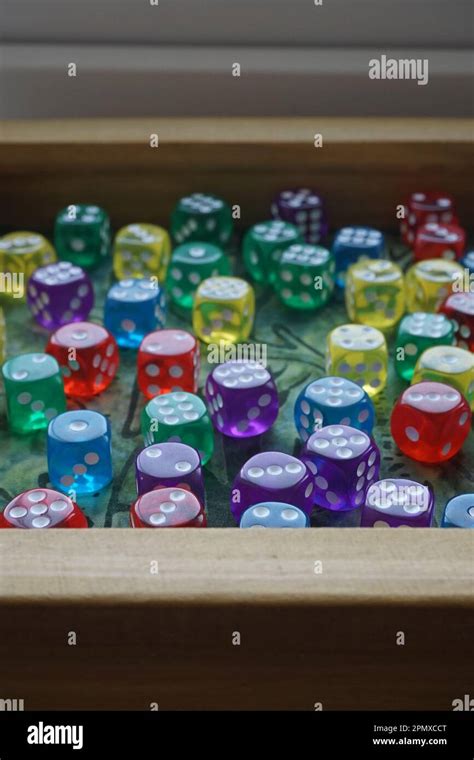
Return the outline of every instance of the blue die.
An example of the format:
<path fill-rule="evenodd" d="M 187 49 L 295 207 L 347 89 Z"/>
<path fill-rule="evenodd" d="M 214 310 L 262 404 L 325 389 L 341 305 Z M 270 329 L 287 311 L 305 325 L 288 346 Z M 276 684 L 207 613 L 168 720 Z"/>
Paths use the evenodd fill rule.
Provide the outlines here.
<path fill-rule="evenodd" d="M 446 505 L 443 516 L 441 527 L 452 528 L 474 528 L 474 493 L 459 495 L 449 500 Z"/>
<path fill-rule="evenodd" d="M 383 234 L 379 231 L 372 228 L 360 226 L 353 227 L 346 227 L 339 230 L 336 235 L 333 242 L 332 251 L 334 255 L 336 264 L 336 282 L 340 287 L 344 287 L 345 283 L 345 273 L 348 267 L 364 257 L 373 258 L 384 258 L 385 243 Z"/>
<path fill-rule="evenodd" d="M 48 428 L 47 448 L 49 477 L 52 484 L 61 491 L 69 493 L 73 491 L 77 494 L 95 493 L 108 485 L 112 479 L 111 442 L 111 429 L 108 419 L 98 412 L 87 410 L 79 410 L 60 414 L 51 421 Z"/>
<path fill-rule="evenodd" d="M 289 504 L 278 502 L 262 502 L 248 508 L 243 514 L 240 521 L 240 528 L 302 528 L 309 527 L 309 520 L 306 514 L 297 507 Z"/>
<path fill-rule="evenodd" d="M 305 441 L 317 430 L 324 426 L 341 424 L 360 429 L 370 435 L 374 425 L 375 417 L 374 406 L 368 395 L 359 385 L 345 378 L 329 376 L 310 382 L 300 393 L 295 404 L 294 415 L 296 428 L 301 439 Z"/>
<path fill-rule="evenodd" d="M 114 336 L 119 346 L 126 348 L 138 348 L 145 335 L 158 329 L 164 327 L 166 318 L 166 305 L 164 292 L 155 280 L 144 278 L 122 280 L 115 284 L 109 289 L 105 303 L 104 320 L 104 325 Z"/>
<path fill-rule="evenodd" d="M 463 267 L 467 268 L 470 274 L 474 274 L 474 250 L 466 253 L 460 262 L 460 263 Z"/>

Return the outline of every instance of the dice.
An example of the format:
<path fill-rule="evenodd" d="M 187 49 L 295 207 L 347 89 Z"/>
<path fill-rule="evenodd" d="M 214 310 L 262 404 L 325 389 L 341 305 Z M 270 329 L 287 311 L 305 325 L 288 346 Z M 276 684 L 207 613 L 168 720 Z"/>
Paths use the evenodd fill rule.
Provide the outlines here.
<path fill-rule="evenodd" d="M 272 217 L 293 224 L 299 231 L 304 240 L 310 244 L 316 244 L 328 234 L 328 223 L 323 200 L 320 194 L 311 189 L 305 188 L 286 189 L 279 192 L 274 199 L 271 206 Z"/>
<path fill-rule="evenodd" d="M 371 260 L 366 259 L 348 267 L 346 277 L 345 300 L 347 313 L 351 321 L 372 326 L 382 330 L 390 329 L 399 322 L 405 311 L 405 293 L 403 273 L 399 266 L 388 260 Z"/>
<path fill-rule="evenodd" d="M 113 270 L 118 280 L 133 278 L 157 278 L 160 283 L 165 281 L 167 271 L 171 255 L 171 243 L 169 234 L 165 229 L 159 226 L 145 223 L 134 223 L 121 228 L 116 235 L 113 247 Z"/>
<path fill-rule="evenodd" d="M 157 279 L 150 279 L 145 278 L 122 280 L 112 286 L 107 293 L 104 310 L 104 325 L 114 337 L 119 347 L 137 349 L 146 335 L 151 332 L 164 327 L 166 319 L 166 300 L 164 291 L 158 284 Z"/>
<path fill-rule="evenodd" d="M 111 428 L 108 419 L 98 412 L 83 409 L 63 413 L 54 418 L 49 424 L 47 439 L 47 450 L 49 478 L 54 487 L 70 494 L 90 494 L 100 492 L 111 482 L 113 475 L 111 453 Z"/>
<path fill-rule="evenodd" d="M 281 301 L 290 308 L 303 309 L 318 309 L 325 305 L 333 293 L 335 281 L 335 263 L 332 254 L 326 249 L 320 246 L 314 245 L 293 244 L 282 253 L 277 266 L 275 282 L 275 289 Z"/>
<path fill-rule="evenodd" d="M 267 283 L 272 283 L 276 281 L 278 264 L 284 250 L 294 243 L 302 243 L 303 239 L 298 229 L 294 225 L 281 221 L 271 220 L 254 225 L 245 233 L 242 250 L 244 263 L 246 270 L 256 282 Z"/>
<path fill-rule="evenodd" d="M 194 394 L 185 392 L 174 392 L 164 394 L 154 398 L 146 405 L 142 412 L 141 424 L 146 446 L 167 441 L 184 443 L 196 449 L 201 459 L 201 463 L 205 465 L 212 456 L 214 448 L 214 441 L 212 423 L 201 398 Z"/>
<path fill-rule="evenodd" d="M 410 267 L 405 277 L 407 306 L 408 312 L 435 312 L 447 296 L 458 289 L 464 275 L 464 270 L 458 263 L 442 259 L 428 259 L 417 263 Z"/>
<path fill-rule="evenodd" d="M 419 261 L 429 259 L 442 258 L 450 260 L 460 259 L 464 251 L 466 237 L 465 232 L 460 226 L 452 224 L 440 224 L 435 222 L 431 222 L 418 228 L 416 232 L 414 247 L 414 257 L 415 261 Z"/>
<path fill-rule="evenodd" d="M 460 392 L 466 399 L 471 409 L 474 409 L 474 355 L 464 349 L 448 346 L 439 346 L 430 348 L 423 352 L 417 362 L 411 384 L 427 381 L 441 382 L 451 386 Z"/>
<path fill-rule="evenodd" d="M 361 515 L 361 527 L 422 527 L 431 527 L 434 507 L 434 495 L 430 486 L 406 479 L 384 479 L 372 484 L 367 492 Z"/>
<path fill-rule="evenodd" d="M 10 233 L 0 238 L 0 270 L 3 276 L 3 283 L 2 294 L 7 300 L 24 298 L 27 283 L 34 270 L 45 265 L 53 263 L 56 259 L 56 252 L 47 239 L 38 233 L 20 231 Z"/>
<path fill-rule="evenodd" d="M 35 270 L 30 277 L 27 288 L 27 300 L 29 308 L 36 322 L 48 330 L 54 330 L 63 325 L 73 322 L 86 320 L 94 304 L 94 293 L 91 280 L 83 269 L 66 261 L 62 261 Z"/>
<path fill-rule="evenodd" d="M 213 243 L 218 246 L 226 246 L 230 241 L 233 231 L 233 221 L 231 208 L 225 201 L 211 194 L 194 193 L 188 196 L 181 198 L 172 213 L 171 222 L 171 231 L 173 239 L 177 244 L 195 241 Z"/>
<path fill-rule="evenodd" d="M 130 511 L 130 522 L 132 528 L 169 528 L 192 527 L 197 528 L 206 527 L 206 517 L 203 507 L 194 494 L 182 488 L 161 488 L 141 495 L 132 505 Z"/>
<path fill-rule="evenodd" d="M 111 243 L 111 236 L 110 221 L 107 213 L 100 206 L 85 204 L 73 204 L 61 210 L 56 217 L 54 231 L 54 242 L 59 258 L 66 260 L 86 269 L 94 268 L 100 265 L 109 255 Z"/>
<path fill-rule="evenodd" d="M 168 272 L 167 288 L 173 303 L 185 310 L 192 309 L 196 289 L 201 282 L 209 277 L 226 276 L 231 274 L 230 260 L 220 248 L 210 243 L 202 242 L 183 243 L 175 249 L 172 256 L 171 265 Z"/>
<path fill-rule="evenodd" d="M 448 224 L 457 222 L 454 200 L 450 195 L 443 193 L 432 191 L 416 191 L 409 196 L 404 205 L 404 217 L 401 222 L 400 229 L 403 242 L 408 246 L 413 246 L 415 239 L 417 228 L 422 225 L 429 223 L 439 223 Z"/>
<path fill-rule="evenodd" d="M 279 408 L 278 392 L 270 372 L 259 363 L 232 360 L 215 367 L 208 376 L 205 388 L 205 395 L 213 424 L 218 431 L 233 438 L 246 438 L 262 434 L 272 426 L 277 417 Z"/>
<path fill-rule="evenodd" d="M 359 386 L 353 382 L 341 377 L 324 377 L 307 384 L 297 397 L 294 409 L 295 426 L 301 439 L 305 442 L 317 430 L 330 425 L 337 425 L 341 424 L 362 430 L 370 435 L 374 424 L 375 415 L 373 403 L 366 392 Z"/>
<path fill-rule="evenodd" d="M 378 478 L 380 465 L 380 453 L 375 441 L 363 431 L 344 425 L 332 425 L 322 428 L 311 435 L 302 449 L 301 457 L 314 477 L 315 488 L 313 496 L 315 505 L 333 511 L 347 511 L 361 506 L 368 487 Z"/>
<path fill-rule="evenodd" d="M 374 327 L 351 324 L 346 324 L 333 329 L 327 338 L 326 359 L 326 370 L 328 374 L 340 376 L 351 380 L 364 389 L 369 396 L 375 396 L 386 386 L 388 357 L 386 341 L 382 333 Z"/>
<path fill-rule="evenodd" d="M 153 332 L 145 336 L 140 345 L 137 358 L 137 364 L 138 386 L 146 398 L 150 399 L 155 396 L 173 391 L 183 391 L 195 393 L 198 388 L 200 365 L 200 353 L 199 344 L 194 336 L 184 330 L 176 329 L 166 329 Z"/>
<path fill-rule="evenodd" d="M 10 429 L 15 433 L 23 434 L 46 428 L 51 419 L 66 410 L 66 403 L 62 377 L 57 361 L 52 357 L 43 353 L 29 353 L 14 357 L 3 364 L 2 371 L 5 389 L 7 418 Z"/>
<path fill-rule="evenodd" d="M 474 290 L 473 292 L 457 293 L 452 294 L 439 306 L 439 311 L 447 316 L 451 321 L 454 327 L 454 338 L 457 346 L 468 350 L 474 353 Z"/>
<path fill-rule="evenodd" d="M 385 242 L 383 234 L 379 231 L 372 228 L 360 226 L 355 226 L 351 227 L 344 227 L 338 231 L 333 242 L 332 251 L 335 257 L 336 267 L 336 283 L 341 287 L 345 287 L 345 275 L 348 267 L 363 258 L 367 258 L 378 259 L 383 257 L 385 249 Z"/>
<path fill-rule="evenodd" d="M 4 362 L 5 358 L 6 350 L 6 326 L 3 309 L 0 308 L 0 366 Z"/>
<path fill-rule="evenodd" d="M 452 321 L 442 314 L 432 314 L 424 312 L 416 312 L 404 317 L 400 323 L 396 337 L 395 366 L 397 373 L 402 379 L 408 381 L 412 379 L 417 360 L 425 350 L 431 347 L 443 345 L 452 345 L 454 341 L 454 327 Z"/>
<path fill-rule="evenodd" d="M 304 528 L 309 527 L 309 518 L 303 511 L 293 505 L 280 502 L 263 502 L 248 508 L 243 514 L 240 520 L 239 528 Z"/>
<path fill-rule="evenodd" d="M 192 315 L 193 327 L 196 336 L 205 343 L 230 344 L 245 341 L 250 335 L 253 325 L 255 310 L 255 298 L 253 289 L 245 280 L 234 277 L 211 277 L 201 283 L 196 292 Z"/>
<path fill-rule="evenodd" d="M 277 500 L 299 508 L 309 517 L 313 506 L 313 496 L 314 484 L 312 475 L 303 462 L 288 454 L 273 451 L 259 453 L 249 459 L 240 470 L 233 483 L 231 498 L 231 511 L 238 525 L 244 512 L 251 506 L 266 501 L 273 501 Z"/>
<path fill-rule="evenodd" d="M 471 411 L 468 403 L 460 392 L 448 385 L 437 382 L 421 382 L 413 385 L 403 392 L 393 409 L 391 416 L 391 430 L 394 441 L 405 455 L 415 460 L 430 464 L 436 464 L 452 458 L 461 448 L 469 433 L 471 420 Z"/>
<path fill-rule="evenodd" d="M 87 518 L 75 502 L 63 494 L 51 489 L 37 488 L 20 493 L 8 504 L 0 515 L 0 528 L 34 529 L 55 528 L 88 528 Z"/>
<path fill-rule="evenodd" d="M 470 281 L 471 286 L 474 280 L 474 250 L 466 252 L 460 263 L 467 271 L 469 281 Z M 472 286 L 471 291 L 472 293 Z"/>
<path fill-rule="evenodd" d="M 137 455 L 135 465 L 137 494 L 141 495 L 157 488 L 164 488 L 178 487 L 192 492 L 198 499 L 201 504 L 205 505 L 205 493 L 201 462 L 198 452 L 193 448 L 183 443 L 173 442 L 162 442 L 164 443 L 150 445 L 144 449 Z"/>
<path fill-rule="evenodd" d="M 467 493 L 458 495 L 448 501 L 445 507 L 442 519 L 441 527 L 446 528 L 474 528 L 474 493 Z"/>

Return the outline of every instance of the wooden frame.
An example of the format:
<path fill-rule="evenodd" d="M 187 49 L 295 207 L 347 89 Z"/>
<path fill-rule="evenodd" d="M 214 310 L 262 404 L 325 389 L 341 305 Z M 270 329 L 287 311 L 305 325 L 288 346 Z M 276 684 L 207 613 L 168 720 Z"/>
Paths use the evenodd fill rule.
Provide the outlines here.
<path fill-rule="evenodd" d="M 471 531 L 324 529 L 305 531 L 261 531 L 215 530 L 139 531 L 109 530 L 37 532 L 3 531 L 0 537 L 0 698 L 24 699 L 26 709 L 149 709 L 154 702 L 162 709 L 315 709 L 316 702 L 326 709 L 452 709 L 452 701 L 469 692 L 473 621 L 473 537 Z M 242 206 L 245 226 L 261 216 L 268 203 L 269 178 L 315 184 L 339 202 L 330 210 L 335 225 L 363 220 L 368 205 L 375 224 L 390 228 L 395 226 L 395 206 L 411 184 L 438 185 L 458 196 L 461 216 L 468 218 L 472 205 L 472 151 L 470 123 L 462 120 L 412 121 L 263 120 L 98 122 L 1 124 L 0 164 L 2 171 L 0 198 L 3 222 L 19 226 L 28 217 L 32 228 L 48 228 L 51 208 L 82 199 L 93 182 L 99 202 L 111 209 L 115 225 L 140 217 L 164 221 L 176 196 L 205 185 Z M 158 133 L 161 147 L 152 150 L 148 145 L 150 133 Z M 323 133 L 324 149 L 313 148 L 313 134 Z"/>

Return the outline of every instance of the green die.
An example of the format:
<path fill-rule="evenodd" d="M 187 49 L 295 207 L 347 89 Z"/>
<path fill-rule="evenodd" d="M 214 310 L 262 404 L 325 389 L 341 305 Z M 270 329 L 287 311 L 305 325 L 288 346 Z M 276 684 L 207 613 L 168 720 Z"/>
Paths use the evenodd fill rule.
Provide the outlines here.
<path fill-rule="evenodd" d="M 170 392 L 151 399 L 142 411 L 141 424 L 146 445 L 168 441 L 178 441 L 194 447 L 199 452 L 203 466 L 211 458 L 214 448 L 214 440 L 212 424 L 204 403 L 197 395 L 186 392 Z"/>
<path fill-rule="evenodd" d="M 56 218 L 54 233 L 54 240 L 58 258 L 70 261 L 79 266 L 88 269 L 96 267 L 108 256 L 111 245 L 111 236 L 110 221 L 106 212 L 97 205 L 77 204 L 68 207 L 60 211 Z"/>
<path fill-rule="evenodd" d="M 28 433 L 46 428 L 52 418 L 66 410 L 66 402 L 60 369 L 56 360 L 50 355 L 43 353 L 30 353 L 17 356 L 4 363 L 2 370 L 6 396 L 7 415 L 10 429 L 14 432 L 19 434 Z"/>
<path fill-rule="evenodd" d="M 335 260 L 331 253 L 325 248 L 317 245 L 299 244 L 293 244 L 282 253 L 277 268 L 275 286 L 278 295 L 285 305 L 297 309 L 318 309 L 327 303 L 334 290 Z"/>
<path fill-rule="evenodd" d="M 303 242 L 301 234 L 295 226 L 289 223 L 277 220 L 273 220 L 254 225 L 246 233 L 243 243 L 243 256 L 246 269 L 255 281 L 266 283 L 275 281 L 278 262 L 284 250 L 294 243 Z"/>
<path fill-rule="evenodd" d="M 170 295 L 172 302 L 185 309 L 190 310 L 193 305 L 195 291 L 202 281 L 212 276 L 231 275 L 231 267 L 229 259 L 221 249 L 211 243 L 199 242 L 182 244 L 174 250 L 170 266 L 168 270 L 167 290 Z"/>
<path fill-rule="evenodd" d="M 225 246 L 230 240 L 233 230 L 233 221 L 230 206 L 221 199 L 213 195 L 199 193 L 195 193 L 180 199 L 172 214 L 171 221 L 171 233 L 174 241 L 179 244 L 189 241 L 201 241 L 213 243 L 219 246 Z"/>
<path fill-rule="evenodd" d="M 415 312 L 404 317 L 400 323 L 396 337 L 395 364 L 397 374 L 406 381 L 411 381 L 418 358 L 428 348 L 440 345 L 454 345 L 455 329 L 452 321 L 442 314 Z"/>

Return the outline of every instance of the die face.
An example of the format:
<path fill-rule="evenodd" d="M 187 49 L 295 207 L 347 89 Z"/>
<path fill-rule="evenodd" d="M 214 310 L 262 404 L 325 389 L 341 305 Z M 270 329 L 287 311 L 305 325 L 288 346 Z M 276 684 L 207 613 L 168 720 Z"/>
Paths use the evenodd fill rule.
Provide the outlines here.
<path fill-rule="evenodd" d="M 64 259 L 86 269 L 94 268 L 104 261 L 109 254 L 111 241 L 110 221 L 106 212 L 98 206 L 90 204 L 74 204 L 60 211 L 56 218 L 54 234 L 55 245 L 60 259 Z"/>
<path fill-rule="evenodd" d="M 346 277 L 345 299 L 348 316 L 352 321 L 373 326 L 382 329 L 388 329 L 396 325 L 403 315 L 405 310 L 405 299 L 403 274 L 399 266 L 387 260 L 365 260 L 349 266 Z"/>
<path fill-rule="evenodd" d="M 58 364 L 53 357 L 40 353 L 18 355 L 4 363 L 2 371 L 5 387 L 7 411 L 9 426 L 12 431 L 19 434 L 28 433 L 46 428 L 51 419 L 65 410 L 66 406 L 63 383 Z"/>
<path fill-rule="evenodd" d="M 361 527 L 430 527 L 432 519 L 434 506 L 434 496 L 430 487 L 422 485 L 414 481 L 402 479 L 385 479 L 372 484 L 367 493 L 361 519 Z"/>
<path fill-rule="evenodd" d="M 0 516 L 0 528 L 38 529 L 55 528 L 87 528 L 87 520 L 85 516 L 73 501 L 63 494 L 51 489 L 38 488 L 21 493 L 10 502 Z"/>
<path fill-rule="evenodd" d="M 46 351 L 56 358 L 60 366 L 64 381 L 65 395 L 76 397 L 89 397 L 99 394 L 109 386 L 116 374 L 119 363 L 119 357 L 117 345 L 113 336 L 102 326 L 89 322 L 78 322 L 74 324 L 65 325 L 52 334 L 47 344 Z"/>
<path fill-rule="evenodd" d="M 345 281 L 345 272 L 350 265 L 354 264 L 362 258 L 379 258 L 383 257 L 385 246 L 384 236 L 381 232 L 372 228 L 360 226 L 346 227 L 338 231 L 334 240 L 332 251 L 335 257 L 337 277 L 336 281 L 339 286 L 344 287 Z"/>
<path fill-rule="evenodd" d="M 448 317 L 453 322 L 455 342 L 457 346 L 468 350 L 474 353 L 474 292 L 466 292 L 464 293 L 453 293 L 441 304 L 440 311 Z"/>
<path fill-rule="evenodd" d="M 262 452 L 248 460 L 234 480 L 231 499 L 231 510 L 237 524 L 246 508 L 264 501 L 273 501 L 277 498 L 287 503 L 298 507 L 309 516 L 312 510 L 314 485 L 312 476 L 303 462 L 290 455 L 278 452 Z"/>
<path fill-rule="evenodd" d="M 156 329 L 164 327 L 166 319 L 166 300 L 164 292 L 154 280 L 145 278 L 122 280 L 111 287 L 107 295 L 104 311 L 104 325 L 114 336 L 119 346 L 126 348 L 138 348 L 145 336 Z"/>
<path fill-rule="evenodd" d="M 255 309 L 255 298 L 253 288 L 244 280 L 234 277 L 212 277 L 202 282 L 196 292 L 193 310 L 193 329 L 198 338 L 206 343 L 229 344 L 245 341 L 250 335 L 253 325 Z"/>
<path fill-rule="evenodd" d="M 374 441 L 363 431 L 344 425 L 332 425 L 320 429 L 311 435 L 303 449 L 301 457 L 313 474 L 315 483 L 314 500 L 317 505 L 333 511 L 347 511 L 361 506 L 368 488 L 378 477 L 380 465 L 380 453 Z"/>
<path fill-rule="evenodd" d="M 414 264 L 408 271 L 406 277 L 406 287 L 407 309 L 411 312 L 436 312 L 443 301 L 450 293 L 454 292 L 459 283 L 463 281 L 464 270 L 458 263 L 442 259 L 428 259 Z"/>
<path fill-rule="evenodd" d="M 394 407 L 391 418 L 391 430 L 395 442 L 405 455 L 425 463 L 438 463 L 448 460 L 460 450 L 470 430 L 471 412 L 467 401 L 457 390 L 446 384 L 435 382 L 422 382 L 413 385 L 404 392 Z"/>
<path fill-rule="evenodd" d="M 142 495 L 133 503 L 130 512 L 131 526 L 137 528 L 206 527 L 206 520 L 202 506 L 194 495 L 185 489 L 177 488 L 161 488 Z"/>
<path fill-rule="evenodd" d="M 466 493 L 450 499 L 446 505 L 443 515 L 441 527 L 448 528 L 461 528 L 465 529 L 474 528 L 474 494 L 470 493 Z"/>
<path fill-rule="evenodd" d="M 177 487 L 189 490 L 196 496 L 203 506 L 205 501 L 204 485 L 199 454 L 195 449 L 183 443 L 171 442 L 160 443 L 149 446 L 139 453 L 136 460 L 136 479 L 137 493 L 141 495 L 159 487 Z"/>
<path fill-rule="evenodd" d="M 300 234 L 307 243 L 316 244 L 327 235 L 328 229 L 327 217 L 322 196 L 314 190 L 307 188 L 297 188 L 281 190 L 273 201 L 271 206 L 272 216 L 276 219 L 291 223 L 298 229 Z"/>
<path fill-rule="evenodd" d="M 362 430 L 370 435 L 374 426 L 375 415 L 373 403 L 363 389 L 355 383 L 342 377 L 323 377 L 308 384 L 300 393 L 295 404 L 294 414 L 297 431 L 303 441 L 307 441 L 311 434 L 325 426 L 341 424 Z"/>
<path fill-rule="evenodd" d="M 152 399 L 146 406 L 142 413 L 142 429 L 146 446 L 167 441 L 184 443 L 196 449 L 204 466 L 211 457 L 214 447 L 214 443 L 212 425 L 203 402 L 199 397 L 191 393 L 183 392 L 175 392 L 162 395 Z"/>
<path fill-rule="evenodd" d="M 240 520 L 239 528 L 302 528 L 309 527 L 309 520 L 307 515 L 301 510 L 293 505 L 280 502 L 262 502 L 248 508 L 243 514 Z"/>
<path fill-rule="evenodd" d="M 111 440 L 111 430 L 109 421 L 102 414 L 88 410 L 77 410 L 59 415 L 49 424 L 47 445 L 49 477 L 54 486 L 63 492 L 72 492 L 80 494 L 95 493 L 106 487 L 112 481 Z"/>
<path fill-rule="evenodd" d="M 209 242 L 218 245 L 227 245 L 233 233 L 233 223 L 231 209 L 227 203 L 214 195 L 202 193 L 194 193 L 180 199 L 172 214 L 171 221 L 171 230 L 174 241 L 179 244 L 189 241 Z"/>
<path fill-rule="evenodd" d="M 262 434 L 271 427 L 278 415 L 279 405 L 277 388 L 269 371 L 257 362 L 229 361 L 216 367 L 208 376 L 205 391 L 209 412 L 214 425 L 219 432 L 234 438 L 246 438 Z"/>
<path fill-rule="evenodd" d="M 145 223 L 134 223 L 121 228 L 117 233 L 114 241 L 113 258 L 113 269 L 118 280 L 133 278 L 157 277 L 159 282 L 165 281 L 167 271 L 171 255 L 171 243 L 169 234 L 165 229 L 159 226 Z"/>
<path fill-rule="evenodd" d="M 332 295 L 334 288 L 335 263 L 331 253 L 321 246 L 313 245 L 294 244 L 283 251 L 278 264 L 275 280 L 275 289 L 283 303 L 291 308 L 304 309 L 316 309 L 325 305 Z"/>
<path fill-rule="evenodd" d="M 418 191 L 411 194 L 405 203 L 405 217 L 400 226 L 401 233 L 403 241 L 406 245 L 412 246 L 414 244 L 417 228 L 421 225 L 428 223 L 440 223 L 447 224 L 456 222 L 455 208 L 453 198 L 449 195 L 445 193 L 430 191 Z"/>
<path fill-rule="evenodd" d="M 294 225 L 278 220 L 272 220 L 257 224 L 250 228 L 245 235 L 242 247 L 244 263 L 247 271 L 255 281 L 269 283 L 275 282 L 278 265 L 282 254 L 291 244 L 303 242 L 300 232 Z"/>
<path fill-rule="evenodd" d="M 412 380 L 412 384 L 424 381 L 431 381 L 445 383 L 455 388 L 465 397 L 471 409 L 474 409 L 474 356 L 469 352 L 461 348 L 448 346 L 437 346 L 425 350 L 417 362 Z"/>
<path fill-rule="evenodd" d="M 387 378 L 387 348 L 384 336 L 379 330 L 373 327 L 350 324 L 335 328 L 328 337 L 326 360 L 326 367 L 328 374 L 334 374 L 351 380 L 364 389 L 369 396 L 374 396 L 384 388 Z"/>
<path fill-rule="evenodd" d="M 56 259 L 56 252 L 47 239 L 38 233 L 20 231 L 10 233 L 0 238 L 0 269 L 5 276 L 5 282 L 10 286 L 3 289 L 2 294 L 7 299 L 17 299 L 24 296 L 26 283 L 35 270 L 40 267 L 53 263 Z"/>
<path fill-rule="evenodd" d="M 195 393 L 198 388 L 200 365 L 200 354 L 199 345 L 194 336 L 183 330 L 173 329 L 155 331 L 144 338 L 140 346 L 137 359 L 138 377 L 138 385 L 143 394 L 150 399 L 160 394 L 165 394 L 175 391 L 183 391 Z"/>
<path fill-rule="evenodd" d="M 461 259 L 465 245 L 465 233 L 463 229 L 456 225 L 431 222 L 418 228 L 416 234 L 414 248 L 414 257 L 416 261 L 435 258 L 442 258 L 450 260 Z"/>
<path fill-rule="evenodd" d="M 94 304 L 94 294 L 92 284 L 84 269 L 65 261 L 36 269 L 30 278 L 27 289 L 27 299 L 29 308 L 36 322 L 49 330 L 54 330 L 63 325 L 73 322 L 86 320 Z"/>
<path fill-rule="evenodd" d="M 177 247 L 173 252 L 171 264 L 168 274 L 168 289 L 173 303 L 186 310 L 192 309 L 196 289 L 202 281 L 210 277 L 231 275 L 230 261 L 221 249 L 211 243 L 201 242 L 190 242 Z"/>
<path fill-rule="evenodd" d="M 432 346 L 452 345 L 454 338 L 454 330 L 453 323 L 443 314 L 431 314 L 424 312 L 416 312 L 404 317 L 399 326 L 396 340 L 395 367 L 398 374 L 401 378 L 408 381 L 412 379 L 417 361 L 423 352 Z"/>

